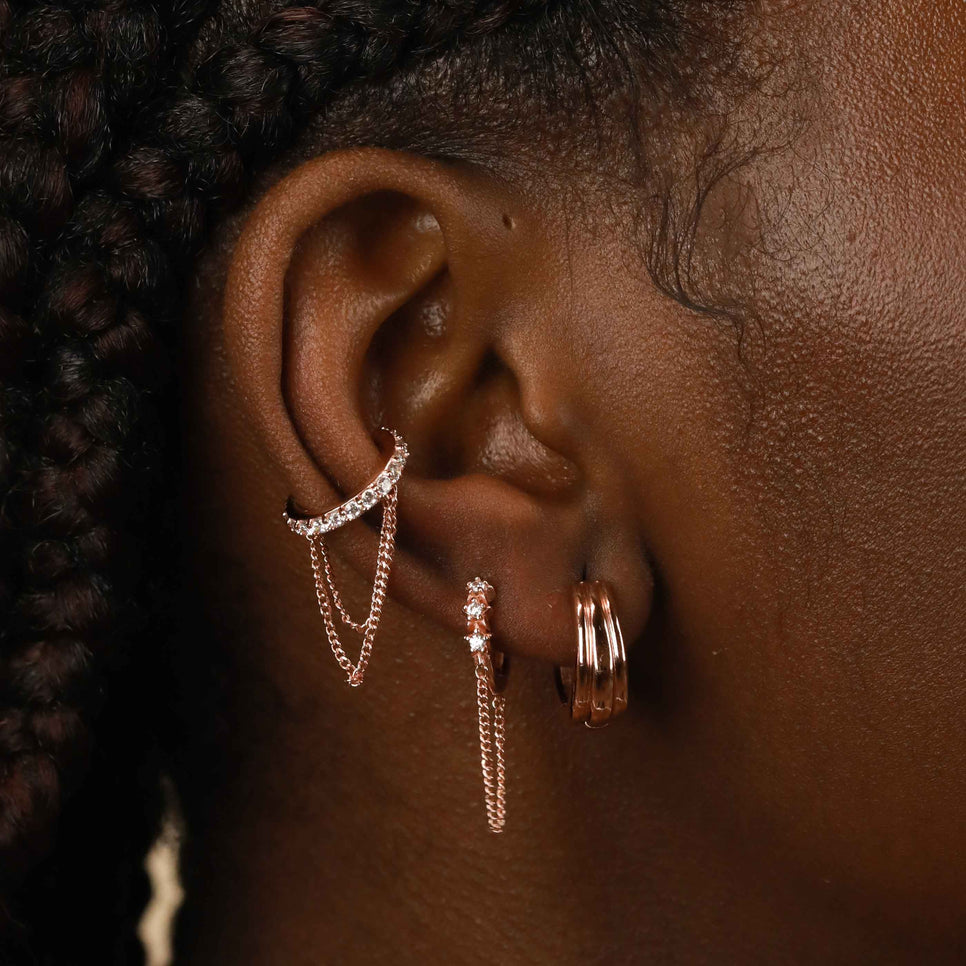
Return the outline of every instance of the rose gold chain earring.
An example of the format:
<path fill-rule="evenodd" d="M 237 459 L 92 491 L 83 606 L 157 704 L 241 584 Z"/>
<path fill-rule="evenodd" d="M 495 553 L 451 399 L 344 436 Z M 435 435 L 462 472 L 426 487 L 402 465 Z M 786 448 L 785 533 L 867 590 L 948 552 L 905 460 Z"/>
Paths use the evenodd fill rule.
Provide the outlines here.
<path fill-rule="evenodd" d="M 577 650 L 572 682 L 566 688 L 559 667 L 556 671 L 561 700 L 569 704 L 572 720 L 592 728 L 602 727 L 626 710 L 628 698 L 628 682 L 626 656 L 620 625 L 614 610 L 612 591 L 608 584 L 598 581 L 577 583 L 572 592 L 576 622 Z"/>
<path fill-rule="evenodd" d="M 369 662 L 385 599 L 395 545 L 398 494 L 397 487 L 408 457 L 408 446 L 397 432 L 383 428 L 394 439 L 394 449 L 384 468 L 357 494 L 333 509 L 320 515 L 308 518 L 296 517 L 288 507 L 282 514 L 290 529 L 308 539 L 318 604 L 332 652 L 352 687 L 361 686 Z M 359 518 L 378 504 L 382 504 L 383 511 L 374 584 L 368 616 L 364 622 L 356 622 L 349 616 L 336 587 L 330 560 L 323 536 Z M 356 665 L 349 659 L 339 636 L 333 610 L 337 612 L 344 625 L 362 636 L 361 650 Z"/>
<path fill-rule="evenodd" d="M 485 806 L 489 830 L 494 833 L 502 832 L 506 822 L 505 708 L 505 698 L 502 692 L 505 686 L 508 667 L 506 656 L 492 648 L 488 616 L 495 594 L 493 587 L 480 577 L 467 583 L 468 596 L 464 609 L 467 629 L 465 639 L 469 644 L 476 680 L 479 732 Z"/>

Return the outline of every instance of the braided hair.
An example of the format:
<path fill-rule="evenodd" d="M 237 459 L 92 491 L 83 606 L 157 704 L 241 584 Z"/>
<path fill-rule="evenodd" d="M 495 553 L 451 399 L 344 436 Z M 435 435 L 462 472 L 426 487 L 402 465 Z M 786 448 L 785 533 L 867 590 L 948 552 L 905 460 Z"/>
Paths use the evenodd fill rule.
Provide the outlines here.
<path fill-rule="evenodd" d="M 577 50 L 596 30 L 623 59 L 630 43 L 649 50 L 655 62 L 671 61 L 685 1 L 573 0 L 176 0 L 0 0 L 0 610 L 0 887 L 11 888 L 49 846 L 58 811 L 89 759 L 91 726 L 114 668 L 127 668 L 144 629 L 143 602 L 159 505 L 162 429 L 170 399 L 170 351 L 182 304 L 185 278 L 209 228 L 242 200 L 253 177 L 294 143 L 303 127 L 349 88 L 504 37 L 545 37 L 550 29 L 567 32 L 562 46 Z"/>

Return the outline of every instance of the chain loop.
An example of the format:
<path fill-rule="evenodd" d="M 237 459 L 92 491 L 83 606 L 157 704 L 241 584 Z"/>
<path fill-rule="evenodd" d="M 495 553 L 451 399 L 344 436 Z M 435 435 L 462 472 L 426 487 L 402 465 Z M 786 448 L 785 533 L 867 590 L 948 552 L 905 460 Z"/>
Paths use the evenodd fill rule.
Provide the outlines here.
<path fill-rule="evenodd" d="M 308 539 L 317 601 L 330 647 L 349 684 L 354 687 L 361 685 L 370 660 L 376 633 L 381 619 L 395 547 L 397 524 L 398 482 L 404 470 L 409 454 L 408 446 L 397 431 L 383 427 L 379 430 L 393 439 L 393 450 L 382 470 L 359 492 L 339 505 L 317 516 L 305 517 L 296 514 L 291 501 L 283 512 L 283 517 L 290 530 Z M 369 613 L 364 622 L 354 621 L 346 608 L 337 587 L 324 535 L 358 519 L 376 505 L 382 505 L 383 511 L 374 581 Z M 352 663 L 339 636 L 335 613 L 344 625 L 363 637 L 357 664 Z"/>
<path fill-rule="evenodd" d="M 394 552 L 397 521 L 398 490 L 395 484 L 385 497 L 374 584 L 368 617 L 361 623 L 353 621 L 346 610 L 336 586 L 327 550 L 321 535 L 309 536 L 311 560 L 318 604 L 331 650 L 339 665 L 346 673 L 348 683 L 355 688 L 361 685 L 370 660 L 375 637 L 382 615 Z M 337 612 L 344 624 L 363 636 L 358 662 L 354 665 L 348 656 L 340 638 L 333 609 Z"/>

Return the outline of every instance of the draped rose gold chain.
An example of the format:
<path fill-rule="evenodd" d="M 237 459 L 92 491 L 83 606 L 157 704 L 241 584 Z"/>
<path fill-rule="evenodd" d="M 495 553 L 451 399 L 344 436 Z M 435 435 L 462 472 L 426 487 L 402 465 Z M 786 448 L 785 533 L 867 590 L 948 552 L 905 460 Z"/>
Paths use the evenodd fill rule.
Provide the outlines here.
<path fill-rule="evenodd" d="M 397 523 L 397 489 L 394 485 L 384 499 L 383 514 L 374 583 L 368 617 L 363 624 L 353 621 L 346 610 L 336 587 L 327 549 L 320 535 L 310 537 L 310 551 L 318 604 L 332 652 L 340 666 L 346 673 L 348 683 L 355 688 L 361 685 L 370 660 L 375 637 L 381 619 L 394 552 Z M 346 626 L 364 636 L 358 661 L 355 666 L 348 656 L 338 633 L 333 608 Z"/>
<path fill-rule="evenodd" d="M 307 539 L 309 545 L 317 600 L 328 640 L 334 656 L 347 676 L 348 683 L 355 687 L 361 685 L 371 656 L 375 636 L 382 616 L 394 551 L 397 526 L 398 484 L 409 456 L 408 446 L 397 431 L 383 427 L 379 430 L 393 439 L 393 450 L 384 467 L 363 489 L 337 506 L 318 515 L 306 517 L 296 514 L 291 502 L 283 512 L 283 519 L 292 531 Z M 355 622 L 347 611 L 337 588 L 324 536 L 358 519 L 379 504 L 383 510 L 375 575 L 369 613 L 364 622 Z M 352 664 L 340 639 L 333 611 L 337 613 L 343 624 L 363 637 L 358 663 Z"/>
<path fill-rule="evenodd" d="M 490 830 L 495 833 L 501 833 L 506 823 L 505 717 L 505 697 L 491 692 L 487 670 L 481 664 L 475 667 L 477 686 L 479 733 L 486 816 Z"/>

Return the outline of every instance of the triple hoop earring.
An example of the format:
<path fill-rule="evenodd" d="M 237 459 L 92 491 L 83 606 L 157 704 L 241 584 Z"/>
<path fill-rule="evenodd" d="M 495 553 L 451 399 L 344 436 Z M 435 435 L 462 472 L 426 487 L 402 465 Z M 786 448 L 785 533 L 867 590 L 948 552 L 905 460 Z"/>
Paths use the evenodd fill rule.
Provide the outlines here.
<path fill-rule="evenodd" d="M 486 581 L 478 577 L 467 583 L 467 601 L 463 609 L 466 617 L 466 635 L 474 665 L 476 684 L 481 764 L 484 789 L 484 798 L 488 827 L 493 834 L 502 832 L 506 822 L 505 704 L 504 690 L 508 668 L 507 657 L 492 647 L 488 615 L 495 596 L 494 588 Z"/>
<path fill-rule="evenodd" d="M 394 449 L 384 468 L 357 494 L 329 511 L 314 517 L 296 516 L 290 503 L 283 513 L 284 520 L 292 531 L 306 538 L 309 544 L 317 598 L 327 637 L 334 656 L 347 677 L 347 683 L 353 687 L 361 686 L 369 662 L 385 599 L 395 546 L 397 521 L 398 483 L 409 455 L 408 448 L 402 437 L 393 430 L 382 428 L 381 432 L 388 433 L 394 440 Z M 381 503 L 383 511 L 374 583 L 369 613 L 364 622 L 356 622 L 349 616 L 336 587 L 324 535 L 348 524 Z M 343 647 L 336 624 L 334 610 L 344 625 L 362 636 L 362 644 L 357 663 L 353 664 Z"/>
<path fill-rule="evenodd" d="M 628 699 L 628 679 L 625 649 L 619 622 L 615 613 L 611 588 L 604 581 L 579 582 L 572 591 L 577 635 L 577 650 L 573 678 L 569 688 L 565 687 L 558 668 L 557 679 L 562 700 L 569 704 L 572 720 L 592 728 L 602 727 L 626 710 Z"/>

